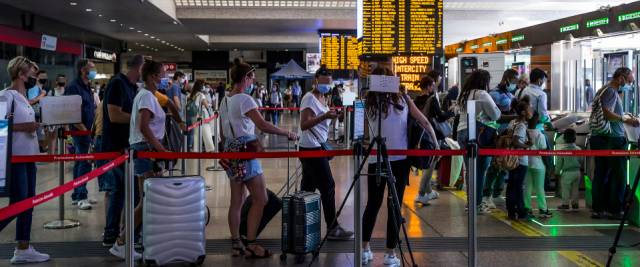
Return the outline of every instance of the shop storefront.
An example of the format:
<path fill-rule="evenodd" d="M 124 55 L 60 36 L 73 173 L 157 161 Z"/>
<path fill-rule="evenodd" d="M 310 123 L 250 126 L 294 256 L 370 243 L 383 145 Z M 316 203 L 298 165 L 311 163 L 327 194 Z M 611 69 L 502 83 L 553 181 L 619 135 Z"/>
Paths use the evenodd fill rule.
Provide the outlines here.
<path fill-rule="evenodd" d="M 115 74 L 115 71 L 117 59 L 117 55 L 115 52 L 104 50 L 91 46 L 85 45 L 85 57 L 91 60 L 95 65 L 97 73 L 96 79 L 94 80 L 94 84 L 106 85 L 111 77 Z"/>

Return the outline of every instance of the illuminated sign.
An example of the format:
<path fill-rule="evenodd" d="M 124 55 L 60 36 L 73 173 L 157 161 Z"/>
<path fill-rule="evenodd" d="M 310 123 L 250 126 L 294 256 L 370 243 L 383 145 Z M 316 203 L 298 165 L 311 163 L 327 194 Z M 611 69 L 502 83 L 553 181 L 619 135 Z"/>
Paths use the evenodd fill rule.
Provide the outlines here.
<path fill-rule="evenodd" d="M 472 44 L 471 49 L 476 49 L 480 46 L 476 45 L 473 45 Z"/>
<path fill-rule="evenodd" d="M 47 35 L 43 34 L 41 38 L 41 49 L 52 51 L 56 51 L 57 43 L 57 37 Z"/>
<path fill-rule="evenodd" d="M 348 35 L 339 34 L 323 33 L 320 39 L 321 45 L 321 58 L 322 64 L 326 64 L 327 68 L 333 70 L 342 70 L 347 69 L 352 70 L 356 70 L 359 64 L 358 55 L 358 42 L 356 37 Z"/>
<path fill-rule="evenodd" d="M 392 58 L 394 65 L 394 72 L 400 79 L 401 85 L 404 85 L 407 90 L 421 90 L 416 84 L 429 71 L 430 57 L 428 56 L 395 56 Z"/>
<path fill-rule="evenodd" d="M 517 42 L 521 41 L 525 39 L 525 35 L 515 35 L 517 36 L 513 36 L 511 39 L 512 42 Z"/>
<path fill-rule="evenodd" d="M 463 48 L 461 47 L 459 48 L 458 49 L 457 47 L 456 52 L 462 52 L 463 50 Z"/>
<path fill-rule="evenodd" d="M 435 54 L 436 50 L 442 48 L 442 16 L 443 4 L 441 0 L 362 0 L 362 22 L 363 54 L 367 55 L 378 54 L 387 55 L 401 53 Z"/>
<path fill-rule="evenodd" d="M 496 41 L 496 45 L 500 45 L 505 44 L 509 41 L 506 39 L 500 39 Z"/>
<path fill-rule="evenodd" d="M 591 28 L 595 27 L 609 24 L 609 18 L 607 17 L 603 17 L 605 18 L 601 18 L 587 21 L 586 26 L 587 28 Z"/>
<path fill-rule="evenodd" d="M 492 42 L 486 42 L 488 43 L 484 43 L 483 46 L 485 47 L 489 47 L 493 45 Z"/>
<path fill-rule="evenodd" d="M 632 20 L 640 18 L 640 11 L 636 11 L 638 12 L 635 12 L 624 14 L 618 16 L 618 22 L 626 21 L 631 20 Z"/>
<path fill-rule="evenodd" d="M 560 32 L 562 33 L 563 32 L 567 32 L 572 31 L 579 30 L 579 24 L 574 24 L 566 26 L 560 28 Z"/>

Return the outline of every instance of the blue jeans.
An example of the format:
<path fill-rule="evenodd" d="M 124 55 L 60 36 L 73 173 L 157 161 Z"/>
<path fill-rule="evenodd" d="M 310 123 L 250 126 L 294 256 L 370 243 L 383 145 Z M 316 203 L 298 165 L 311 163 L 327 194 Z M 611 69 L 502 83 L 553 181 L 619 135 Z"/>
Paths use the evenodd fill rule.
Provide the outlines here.
<path fill-rule="evenodd" d="M 75 154 L 84 154 L 88 153 L 89 147 L 92 139 L 88 136 L 78 136 L 73 138 L 73 142 L 75 149 Z M 91 164 L 87 161 L 76 161 L 74 165 L 73 172 L 74 179 L 79 177 L 91 171 Z M 72 200 L 77 201 L 87 199 L 88 192 L 86 188 L 86 183 L 74 188 L 72 195 Z"/>
<path fill-rule="evenodd" d="M 106 218 L 104 233 L 105 238 L 116 238 L 120 233 L 120 224 L 125 198 L 125 185 L 124 164 L 115 168 L 111 171 L 114 181 L 114 185 L 113 189 L 110 193 L 109 203 Z M 139 185 L 136 180 L 134 183 L 134 208 L 139 203 Z"/>
<path fill-rule="evenodd" d="M 271 113 L 272 121 L 273 125 L 278 125 L 279 114 L 279 110 L 272 110 Z"/>
<path fill-rule="evenodd" d="M 16 203 L 27 198 L 35 196 L 36 180 L 36 173 L 37 171 L 35 163 L 13 163 L 11 166 L 11 171 L 12 179 L 10 185 L 10 204 Z M 15 216 L 6 219 L 0 222 L 0 232 L 17 217 L 15 240 L 18 241 L 29 241 L 30 237 L 32 222 L 32 213 L 33 209 L 29 209 Z"/>
<path fill-rule="evenodd" d="M 111 171 L 109 171 L 99 176 L 98 179 L 99 191 L 102 192 L 109 192 L 113 191 L 115 182 Z M 96 136 L 94 142 L 95 152 L 102 152 L 100 148 L 101 146 L 102 140 L 102 136 Z M 96 163 L 96 168 L 101 166 L 109 162 L 109 160 L 97 160 Z"/>
<path fill-rule="evenodd" d="M 477 160 L 476 171 L 476 190 L 475 194 L 476 198 L 476 204 L 479 205 L 482 201 L 483 191 L 485 178 L 488 167 L 489 168 L 492 158 L 489 156 L 478 156 Z M 468 131 L 469 130 L 466 129 L 458 131 L 457 136 L 457 140 L 461 147 L 461 148 L 465 148 L 468 140 Z M 466 166 L 469 166 L 468 161 Z"/>

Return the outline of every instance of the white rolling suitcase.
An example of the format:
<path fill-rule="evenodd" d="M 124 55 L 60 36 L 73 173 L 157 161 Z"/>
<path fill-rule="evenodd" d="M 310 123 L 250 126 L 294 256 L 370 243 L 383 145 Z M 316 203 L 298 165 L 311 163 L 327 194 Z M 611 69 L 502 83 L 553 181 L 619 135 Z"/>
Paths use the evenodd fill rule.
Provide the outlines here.
<path fill-rule="evenodd" d="M 189 176 L 185 177 L 159 178 L 150 178 L 144 181 L 143 218 L 143 243 L 144 249 L 143 256 L 144 262 L 148 265 L 162 265 L 173 262 L 186 262 L 198 264 L 202 264 L 206 256 L 205 247 L 205 228 L 208 214 L 206 206 L 205 183 L 202 177 Z"/>

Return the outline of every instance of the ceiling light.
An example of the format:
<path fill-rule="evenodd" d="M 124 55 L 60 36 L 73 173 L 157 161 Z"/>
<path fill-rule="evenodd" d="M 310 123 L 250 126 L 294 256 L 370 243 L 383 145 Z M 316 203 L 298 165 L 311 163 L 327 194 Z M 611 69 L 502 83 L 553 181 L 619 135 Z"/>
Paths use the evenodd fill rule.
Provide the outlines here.
<path fill-rule="evenodd" d="M 149 34 L 147 33 L 143 34 L 146 36 L 149 36 Z"/>
<path fill-rule="evenodd" d="M 155 36 L 150 36 L 151 39 L 155 39 Z"/>
<path fill-rule="evenodd" d="M 163 41 L 161 41 L 162 44 L 163 42 L 163 44 L 167 42 Z"/>
<path fill-rule="evenodd" d="M 173 21 L 173 24 L 176 25 L 178 24 L 177 21 Z"/>
<path fill-rule="evenodd" d="M 130 30 L 134 30 L 136 28 L 132 27 L 129 27 Z"/>
<path fill-rule="evenodd" d="M 142 33 L 142 31 L 141 30 L 137 30 L 138 33 Z"/>
<path fill-rule="evenodd" d="M 100 14 L 97 16 L 101 17 L 104 15 Z"/>
<path fill-rule="evenodd" d="M 86 12 L 92 12 L 93 10 L 89 8 L 85 9 Z"/>
<path fill-rule="evenodd" d="M 76 6 L 78 4 L 75 2 L 70 2 L 69 4 L 72 6 Z"/>
<path fill-rule="evenodd" d="M 110 22 L 116 22 L 118 20 L 114 19 L 110 19 Z"/>

